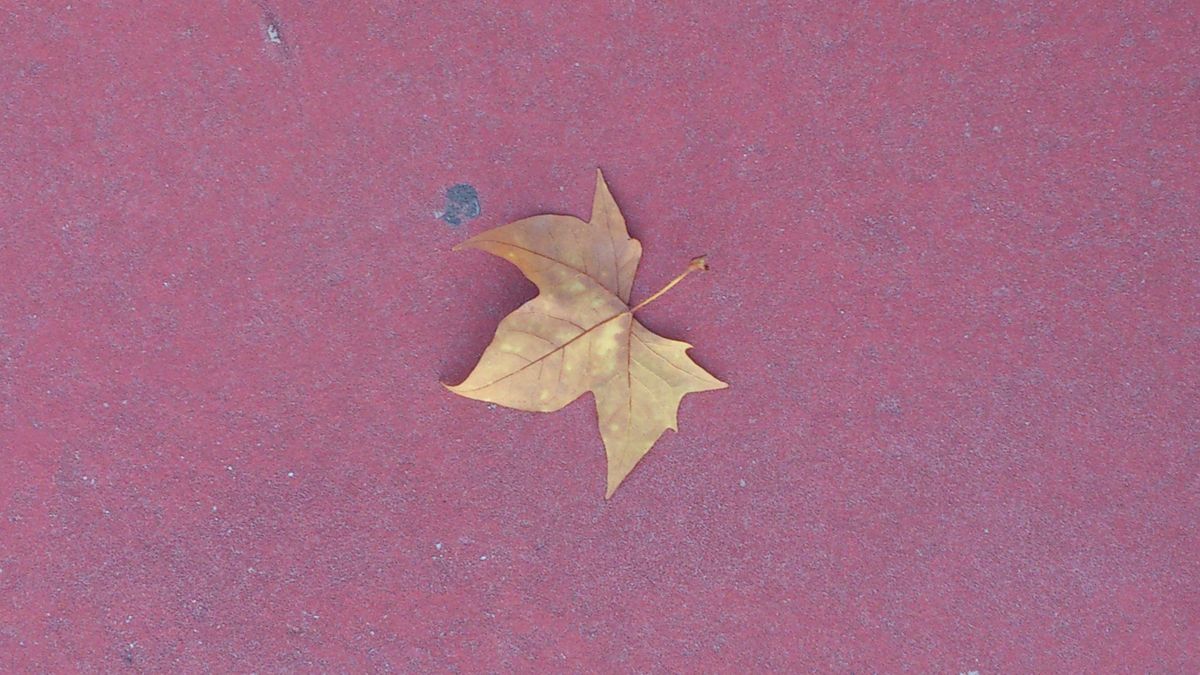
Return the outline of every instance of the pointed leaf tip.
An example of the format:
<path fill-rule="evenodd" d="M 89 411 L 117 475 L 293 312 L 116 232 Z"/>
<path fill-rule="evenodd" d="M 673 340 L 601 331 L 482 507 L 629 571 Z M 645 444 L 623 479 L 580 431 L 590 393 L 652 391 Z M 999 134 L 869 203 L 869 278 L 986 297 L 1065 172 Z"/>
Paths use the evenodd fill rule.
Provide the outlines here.
<path fill-rule="evenodd" d="M 593 199 L 593 215 L 595 215 L 595 208 L 602 199 L 606 209 L 610 209 L 619 215 L 620 211 L 616 203 L 606 179 L 601 170 L 597 167 L 596 174 L 596 181 Z M 622 220 L 622 228 L 624 228 L 624 224 Z"/>

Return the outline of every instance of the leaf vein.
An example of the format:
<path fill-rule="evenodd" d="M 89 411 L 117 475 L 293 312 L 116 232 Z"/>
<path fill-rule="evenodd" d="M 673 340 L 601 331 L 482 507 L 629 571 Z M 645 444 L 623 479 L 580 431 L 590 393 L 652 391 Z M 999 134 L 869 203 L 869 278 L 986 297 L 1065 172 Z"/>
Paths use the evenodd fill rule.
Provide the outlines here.
<path fill-rule="evenodd" d="M 581 270 L 563 261 L 526 247 L 499 240 L 489 239 L 475 239 L 474 242 L 495 244 L 517 249 L 545 259 L 560 266 L 570 270 L 587 278 L 606 290 L 613 292 L 602 281 L 591 274 L 586 268 L 586 256 L 583 258 L 585 266 L 585 270 Z"/>
<path fill-rule="evenodd" d="M 550 318 L 573 325 L 583 331 L 590 330 L 583 326 L 569 319 L 557 316 L 541 311 L 533 309 L 526 309 L 527 312 Z"/>
<path fill-rule="evenodd" d="M 703 381 L 701 378 L 674 363 L 674 362 L 657 351 L 644 340 L 639 337 L 631 330 L 631 334 L 635 338 L 649 351 L 661 360 L 691 377 L 695 379 Z"/>
<path fill-rule="evenodd" d="M 515 328 L 508 328 L 509 331 L 521 334 L 529 335 L 536 338 L 548 343 L 553 346 L 555 343 L 547 338 L 527 330 Z"/>
<path fill-rule="evenodd" d="M 599 322 L 578 335 L 575 336 L 557 348 L 550 351 L 511 372 L 501 376 L 489 383 L 469 389 L 459 390 L 461 393 L 474 392 L 487 388 L 516 375 L 536 363 L 540 363 L 553 354 L 564 349 L 571 344 L 605 324 L 625 314 L 627 312 L 621 312 Z"/>

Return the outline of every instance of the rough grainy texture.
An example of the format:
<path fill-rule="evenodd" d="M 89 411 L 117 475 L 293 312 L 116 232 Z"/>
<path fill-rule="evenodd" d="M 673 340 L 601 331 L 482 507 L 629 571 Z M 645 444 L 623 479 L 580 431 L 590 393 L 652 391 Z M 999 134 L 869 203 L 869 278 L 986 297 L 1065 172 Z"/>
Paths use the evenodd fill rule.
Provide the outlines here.
<path fill-rule="evenodd" d="M 17 671 L 824 670 L 947 672 L 1197 672 L 1200 538 L 1200 207 L 1200 10 L 1194 2 L 616 3 L 501 3 L 270 1 L 149 3 L 9 0 L 0 13 L 0 669 Z M 680 434 L 667 434 L 609 504 L 596 481 L 605 463 L 590 400 L 548 416 L 498 409 L 447 394 L 438 382 L 461 380 L 501 319 L 533 291 L 500 260 L 449 252 L 469 234 L 537 212 L 587 213 L 596 166 L 601 166 L 645 255 L 633 296 L 638 301 L 703 252 L 715 268 L 644 311 L 651 330 L 699 345 L 691 354 L 731 388 L 683 402 Z M 455 185 L 471 185 L 476 204 L 448 206 Z"/>

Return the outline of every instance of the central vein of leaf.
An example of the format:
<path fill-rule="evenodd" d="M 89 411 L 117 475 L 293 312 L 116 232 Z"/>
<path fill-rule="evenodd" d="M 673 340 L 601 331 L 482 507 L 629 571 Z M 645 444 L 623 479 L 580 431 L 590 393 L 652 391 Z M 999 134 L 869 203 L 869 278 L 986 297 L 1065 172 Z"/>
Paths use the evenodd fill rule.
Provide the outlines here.
<path fill-rule="evenodd" d="M 511 372 L 504 375 L 486 384 L 465 391 L 476 391 L 487 388 L 516 375 L 534 365 L 542 362 L 547 358 L 556 353 L 565 349 L 570 345 L 579 340 L 598 328 L 620 317 L 630 313 L 627 309 L 599 322 L 558 346 L 548 351 L 537 358 L 532 360 Z"/>
<path fill-rule="evenodd" d="M 708 270 L 706 258 L 702 256 L 692 260 L 684 271 L 669 282 L 658 291 L 632 308 L 617 313 L 595 324 L 538 357 L 524 364 L 520 367 L 484 385 L 463 391 L 476 391 L 490 387 L 522 372 L 533 365 L 543 363 L 546 358 L 565 349 L 570 345 L 583 338 L 598 328 L 625 315 L 631 315 L 657 299 L 679 283 L 692 272 Z M 629 333 L 632 337 L 632 325 Z M 627 372 L 629 367 L 627 362 Z"/>

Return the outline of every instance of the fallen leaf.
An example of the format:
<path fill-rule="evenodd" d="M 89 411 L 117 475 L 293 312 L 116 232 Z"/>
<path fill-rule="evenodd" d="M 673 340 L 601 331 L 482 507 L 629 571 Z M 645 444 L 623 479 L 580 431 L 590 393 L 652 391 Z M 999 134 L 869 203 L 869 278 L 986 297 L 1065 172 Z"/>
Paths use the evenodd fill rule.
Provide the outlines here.
<path fill-rule="evenodd" d="M 682 280 L 690 272 L 707 269 L 704 257 L 694 259 L 685 271 L 653 296 L 630 308 L 629 297 L 641 252 L 641 244 L 629 236 L 622 216 L 599 169 L 590 223 L 565 215 L 538 215 L 483 232 L 454 248 L 477 248 L 508 260 L 538 287 L 539 295 L 504 318 L 475 368 L 460 385 L 446 387 L 459 395 L 527 411 L 550 412 L 559 410 L 589 390 L 594 396 L 608 463 L 606 499 L 611 495 L 667 428 L 677 431 L 677 412 L 683 395 L 727 387 L 692 361 L 685 351 L 692 345 L 656 335 L 634 318 L 634 313 Z"/>

